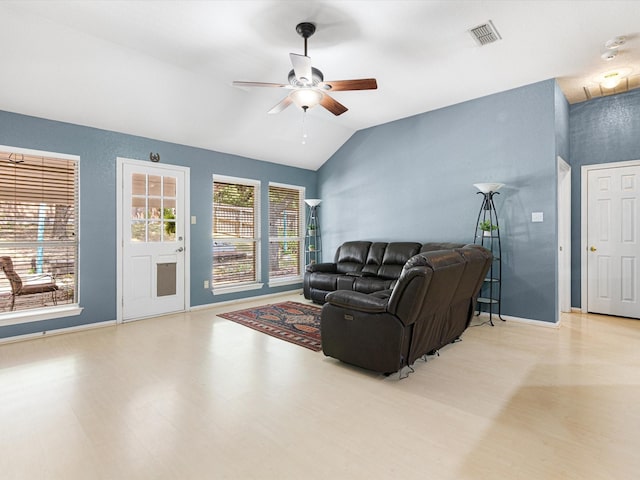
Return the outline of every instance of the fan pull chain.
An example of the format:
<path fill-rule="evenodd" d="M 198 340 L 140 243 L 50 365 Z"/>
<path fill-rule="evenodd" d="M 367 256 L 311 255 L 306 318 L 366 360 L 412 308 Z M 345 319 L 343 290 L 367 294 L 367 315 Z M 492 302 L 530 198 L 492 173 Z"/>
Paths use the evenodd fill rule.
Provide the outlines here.
<path fill-rule="evenodd" d="M 307 108 L 303 109 L 302 128 L 302 142 L 301 142 L 303 145 L 306 144 L 307 138 L 308 137 L 306 129 L 306 122 Z"/>

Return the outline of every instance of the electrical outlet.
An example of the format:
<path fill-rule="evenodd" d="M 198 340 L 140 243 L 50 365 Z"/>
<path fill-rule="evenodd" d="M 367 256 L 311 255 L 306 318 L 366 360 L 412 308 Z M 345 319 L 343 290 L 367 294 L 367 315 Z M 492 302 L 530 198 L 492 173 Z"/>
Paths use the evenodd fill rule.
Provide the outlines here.
<path fill-rule="evenodd" d="M 204 288 L 207 289 L 209 288 L 209 280 L 204 280 Z"/>

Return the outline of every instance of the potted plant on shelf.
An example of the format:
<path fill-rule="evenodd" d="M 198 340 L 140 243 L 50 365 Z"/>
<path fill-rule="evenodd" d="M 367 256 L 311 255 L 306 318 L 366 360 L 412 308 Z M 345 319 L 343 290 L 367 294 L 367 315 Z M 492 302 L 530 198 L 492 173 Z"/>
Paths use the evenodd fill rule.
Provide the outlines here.
<path fill-rule="evenodd" d="M 489 237 L 492 235 L 492 231 L 497 230 L 499 226 L 491 224 L 490 220 L 485 220 L 481 222 L 480 221 L 479 228 L 483 231 L 483 235 Z"/>

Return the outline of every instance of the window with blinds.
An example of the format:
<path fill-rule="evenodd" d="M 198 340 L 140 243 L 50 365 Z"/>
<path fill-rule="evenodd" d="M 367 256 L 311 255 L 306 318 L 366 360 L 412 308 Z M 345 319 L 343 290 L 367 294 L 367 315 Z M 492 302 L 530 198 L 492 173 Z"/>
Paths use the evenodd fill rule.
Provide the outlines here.
<path fill-rule="evenodd" d="M 78 158 L 43 156 L 33 153 L 20 153 L 0 150 L 0 262 L 3 271 L 0 275 L 0 312 L 27 310 L 77 303 L 78 213 Z"/>
<path fill-rule="evenodd" d="M 270 184 L 269 190 L 269 281 L 282 281 L 300 279 L 301 275 L 303 237 L 302 236 L 302 220 L 301 216 L 303 197 L 303 189 L 299 187 Z"/>
<path fill-rule="evenodd" d="M 248 180 L 214 176 L 213 181 L 213 260 L 212 283 L 214 290 L 253 284 L 257 283 L 259 278 L 259 242 L 260 238 L 259 217 L 259 182 Z"/>

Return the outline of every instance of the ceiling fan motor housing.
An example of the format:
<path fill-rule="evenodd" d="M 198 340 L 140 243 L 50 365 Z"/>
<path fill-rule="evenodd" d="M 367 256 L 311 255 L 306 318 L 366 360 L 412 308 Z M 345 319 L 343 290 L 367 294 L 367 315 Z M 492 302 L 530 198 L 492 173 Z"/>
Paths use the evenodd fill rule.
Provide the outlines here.
<path fill-rule="evenodd" d="M 324 78 L 322 72 L 318 69 L 312 66 L 312 80 L 311 84 L 307 84 L 299 81 L 295 74 L 295 72 L 293 69 L 289 72 L 288 77 L 288 81 L 292 86 L 297 87 L 314 86 L 312 87 L 318 86 L 319 83 L 323 82 Z"/>

